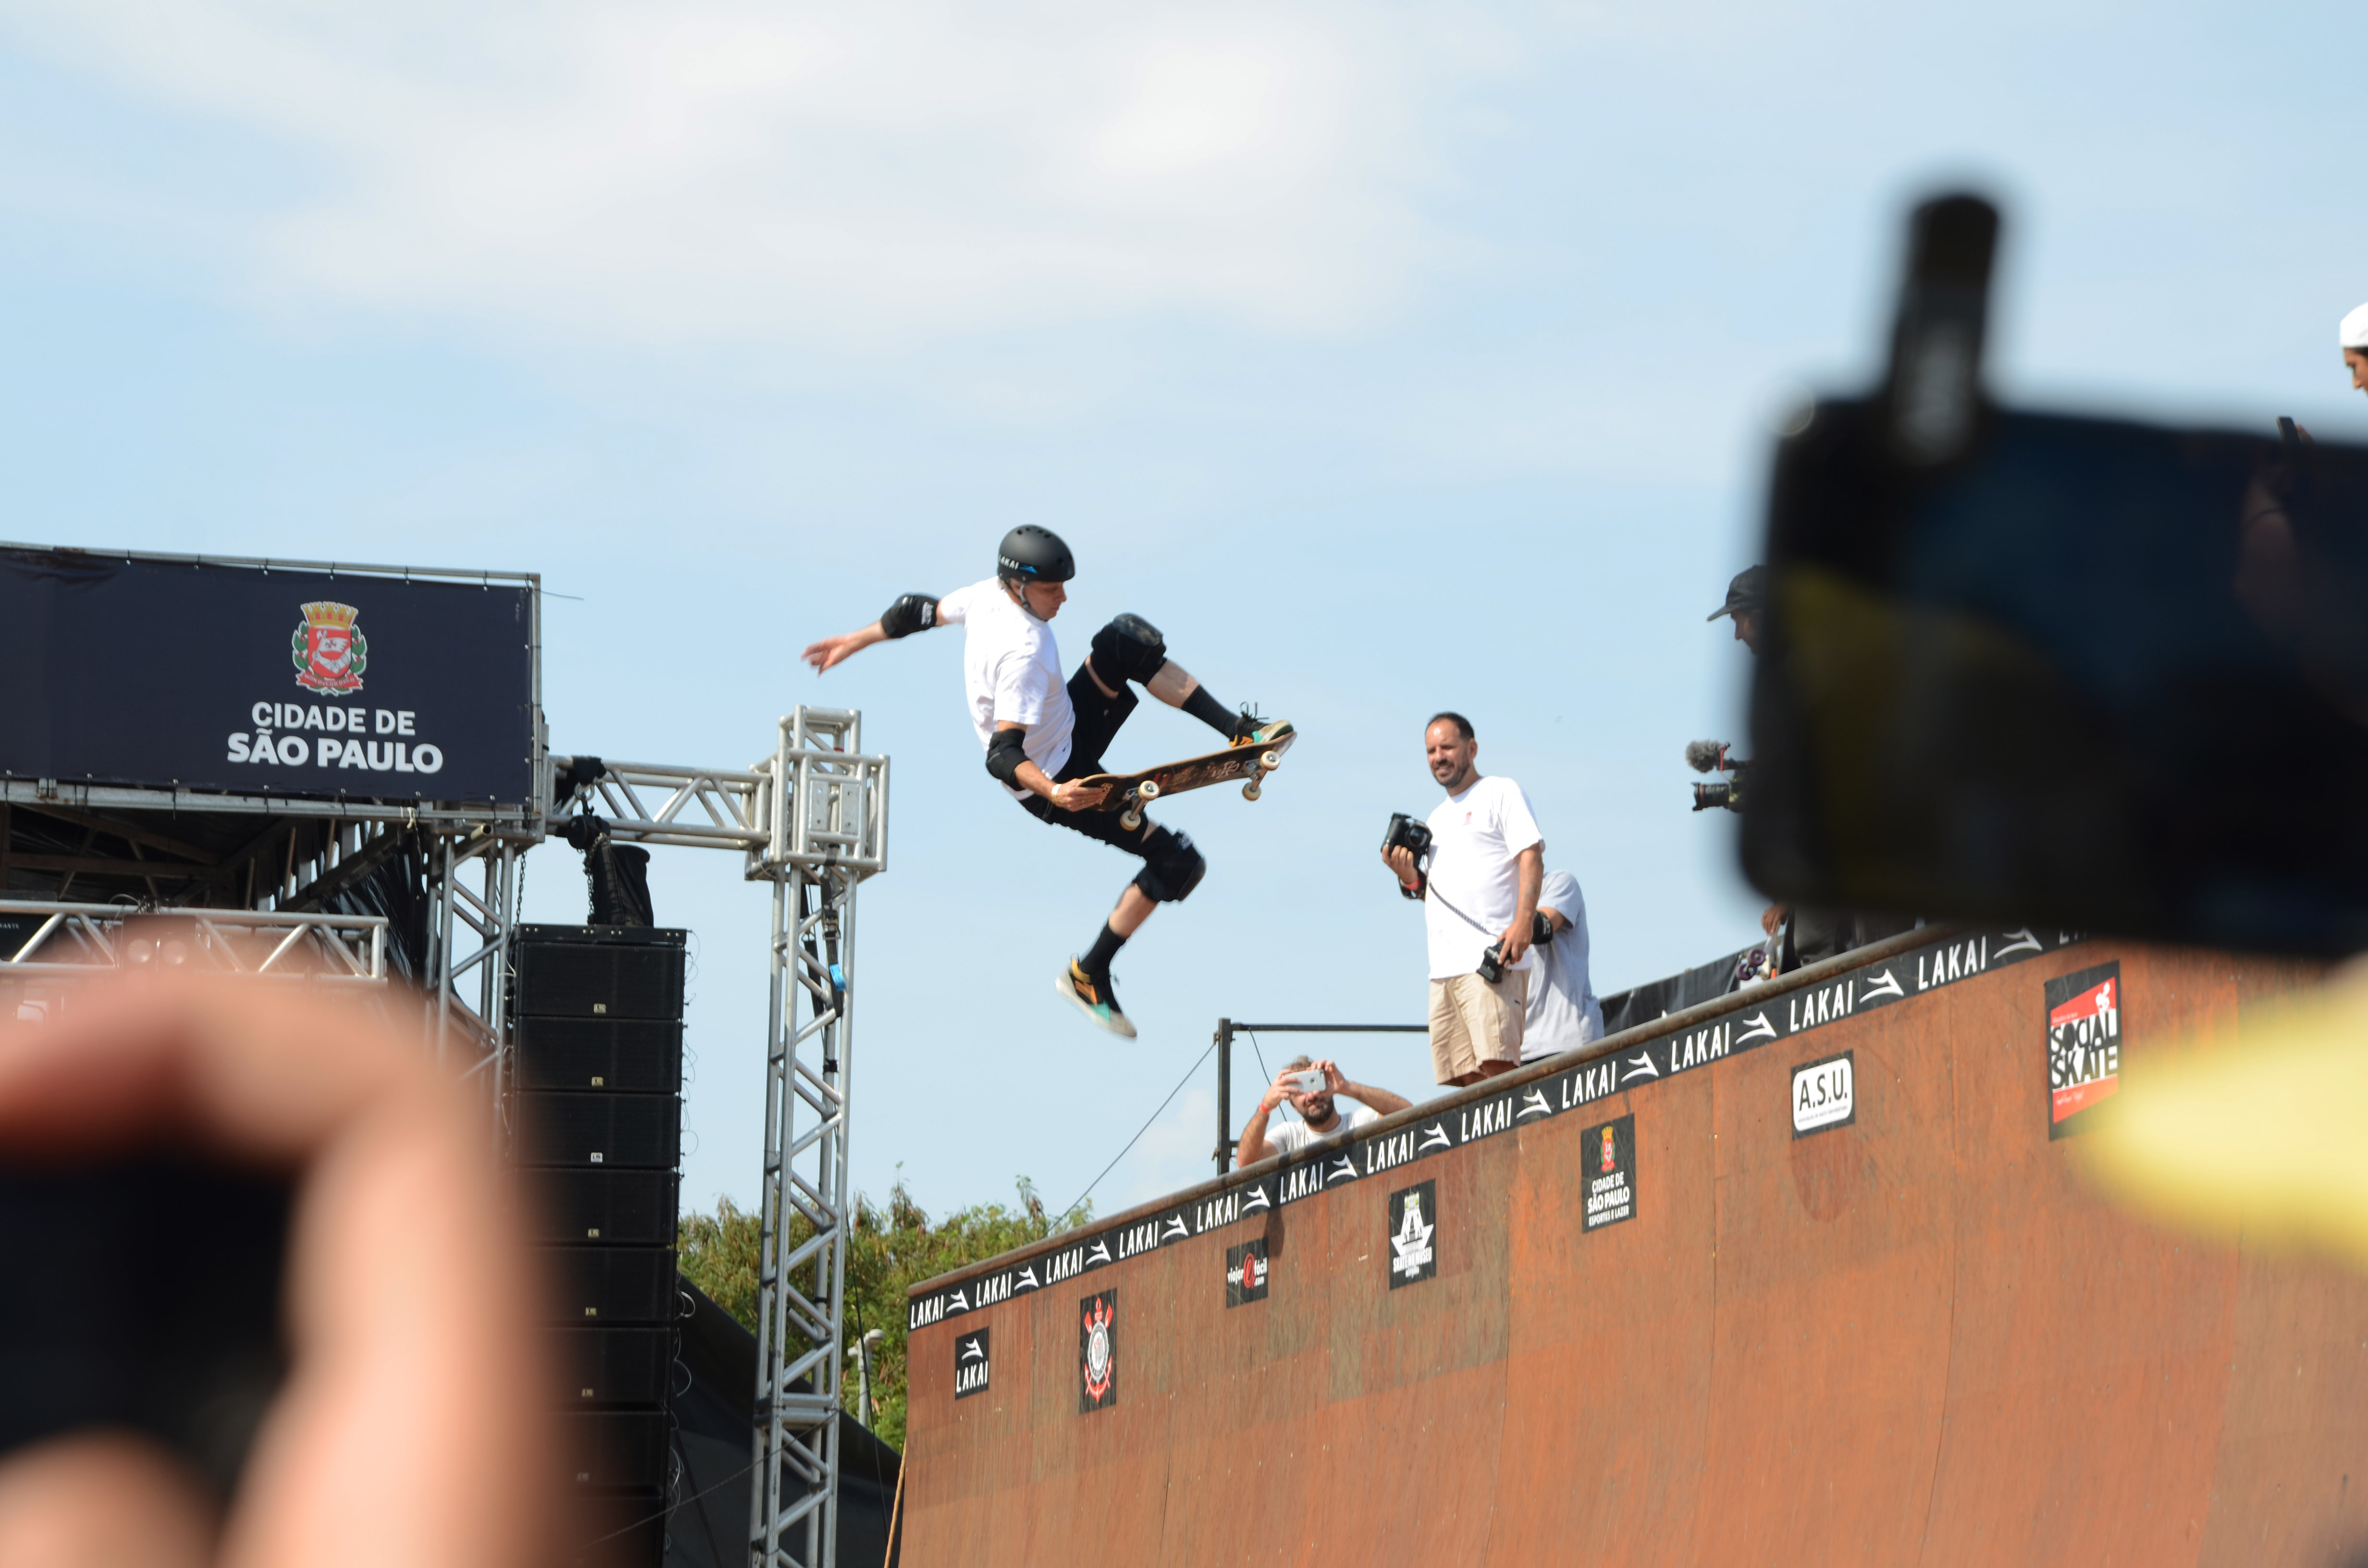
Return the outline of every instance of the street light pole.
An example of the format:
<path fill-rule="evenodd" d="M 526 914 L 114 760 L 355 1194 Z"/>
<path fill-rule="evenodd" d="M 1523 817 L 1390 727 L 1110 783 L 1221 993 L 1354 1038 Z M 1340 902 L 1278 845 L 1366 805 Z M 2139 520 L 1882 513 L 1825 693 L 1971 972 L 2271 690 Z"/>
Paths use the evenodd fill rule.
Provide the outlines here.
<path fill-rule="evenodd" d="M 848 1351 L 848 1355 L 859 1361 L 859 1408 L 857 1415 L 860 1424 L 867 1430 L 871 1430 L 873 1407 L 871 1391 L 870 1354 L 883 1337 L 882 1330 L 874 1329 L 865 1333 Z"/>

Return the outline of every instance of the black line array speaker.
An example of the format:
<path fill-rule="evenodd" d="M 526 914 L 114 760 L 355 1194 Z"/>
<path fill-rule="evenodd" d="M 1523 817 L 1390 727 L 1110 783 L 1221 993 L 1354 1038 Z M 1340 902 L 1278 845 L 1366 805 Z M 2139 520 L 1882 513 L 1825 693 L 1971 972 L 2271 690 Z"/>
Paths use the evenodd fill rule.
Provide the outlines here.
<path fill-rule="evenodd" d="M 675 1092 L 680 1082 L 682 1027 L 679 1019 L 652 1019 L 529 1016 L 517 1020 L 517 1064 L 518 1086 L 532 1090 L 604 1090 L 665 1094 Z"/>
<path fill-rule="evenodd" d="M 673 1243 L 676 1226 L 677 1176 L 672 1171 L 586 1168 L 535 1170 L 532 1179 L 540 1199 L 529 1214 L 536 1240 L 551 1243 L 594 1243 L 664 1245 Z"/>
<path fill-rule="evenodd" d="M 536 1166 L 672 1170 L 679 1165 L 680 1108 L 675 1094 L 520 1090 L 516 1100 L 518 1135 L 523 1142 L 520 1161 Z"/>
<path fill-rule="evenodd" d="M 575 1498 L 570 1560 L 602 1568 L 656 1568 L 662 1558 L 679 1301 L 675 1250 L 680 1142 L 685 932 L 638 927 L 520 926 L 512 936 L 513 1091 L 511 1100 L 512 1151 L 530 1203 L 530 1222 L 546 1267 L 554 1400 L 564 1407 L 564 1478 Z"/>
<path fill-rule="evenodd" d="M 523 1016 L 570 1018 L 632 1019 L 680 1023 L 684 994 L 684 950 L 682 931 L 631 927 L 567 927 L 521 926 L 514 938 L 518 990 Z M 620 937 L 630 932 L 654 938 L 651 942 L 529 940 L 527 932 L 602 933 Z"/>
<path fill-rule="evenodd" d="M 564 1328 L 548 1331 L 552 1363 L 558 1369 L 563 1392 L 571 1392 L 577 1408 L 591 1405 L 663 1405 L 667 1399 L 669 1373 L 676 1355 L 672 1332 L 662 1327 L 602 1329 Z"/>

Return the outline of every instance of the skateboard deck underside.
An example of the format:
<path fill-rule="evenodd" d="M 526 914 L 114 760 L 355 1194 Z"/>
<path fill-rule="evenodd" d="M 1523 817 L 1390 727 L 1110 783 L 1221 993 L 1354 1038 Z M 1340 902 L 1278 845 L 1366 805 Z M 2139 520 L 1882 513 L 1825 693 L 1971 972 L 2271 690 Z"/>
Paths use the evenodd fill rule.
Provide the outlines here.
<path fill-rule="evenodd" d="M 1076 782 L 1087 785 L 1108 785 L 1110 792 L 1097 810 L 1135 812 L 1155 800 L 1222 783 L 1237 782 L 1256 786 L 1271 768 L 1264 761 L 1269 756 L 1279 760 L 1296 739 L 1295 731 L 1279 736 L 1263 745 L 1241 745 L 1133 772 L 1086 776 Z M 1156 787 L 1147 792 L 1143 787 L 1146 782 Z"/>

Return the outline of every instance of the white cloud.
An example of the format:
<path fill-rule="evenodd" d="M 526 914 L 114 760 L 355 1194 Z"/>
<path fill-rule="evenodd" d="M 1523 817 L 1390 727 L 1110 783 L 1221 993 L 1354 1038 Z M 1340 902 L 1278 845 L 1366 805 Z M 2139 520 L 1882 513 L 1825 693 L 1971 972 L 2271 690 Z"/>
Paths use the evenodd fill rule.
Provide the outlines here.
<path fill-rule="evenodd" d="M 903 0 L 826 6 L 688 0 L 672 3 L 347 5 L 282 0 L 9 0 L 18 36 L 39 49 L 177 106 L 261 130 L 314 155 L 322 176 L 255 239 L 271 284 L 347 302 L 454 314 L 617 342 L 794 344 L 902 343 L 1149 311 L 1198 312 L 1290 331 L 1332 331 L 1374 318 L 1455 250 L 1421 210 L 1447 165 L 1440 128 L 1462 88 L 1508 67 L 1513 53 L 1498 32 L 1462 13 L 1320 0 L 1121 5 L 1023 0 L 986 6 Z"/>

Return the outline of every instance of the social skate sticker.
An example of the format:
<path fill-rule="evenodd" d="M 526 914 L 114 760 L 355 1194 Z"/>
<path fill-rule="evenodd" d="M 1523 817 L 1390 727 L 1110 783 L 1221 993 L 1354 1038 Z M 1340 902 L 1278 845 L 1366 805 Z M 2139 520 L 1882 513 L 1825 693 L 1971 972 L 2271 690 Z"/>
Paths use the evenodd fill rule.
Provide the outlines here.
<path fill-rule="evenodd" d="M 1854 1068 L 1852 1052 L 1846 1052 L 1795 1067 L 1791 1075 L 1791 1111 L 1794 1138 L 1855 1123 Z"/>
<path fill-rule="evenodd" d="M 1428 1180 L 1390 1194 L 1387 1211 L 1389 1229 L 1388 1241 L 1387 1286 L 1391 1289 L 1436 1278 L 1438 1213 L 1435 1180 Z"/>
<path fill-rule="evenodd" d="M 2083 1131 L 2090 1119 L 2084 1114 L 2118 1091 L 2121 1042 L 2122 985 L 2117 960 L 2044 982 L 2044 996 L 2047 1009 L 2047 1052 L 2051 1140 Z"/>
<path fill-rule="evenodd" d="M 1085 1298 L 1081 1305 L 1080 1364 L 1080 1413 L 1088 1413 L 1114 1406 L 1117 1402 L 1115 1334 L 1115 1288 L 1110 1288 Z"/>
<path fill-rule="evenodd" d="M 1226 1306 L 1230 1308 L 1268 1299 L 1270 1278 L 1267 1237 L 1253 1238 L 1229 1249 L 1226 1254 Z"/>
<path fill-rule="evenodd" d="M 1636 1211 L 1634 1120 L 1634 1113 L 1588 1130 L 1582 1143 L 1587 1183 L 1582 1224 L 1583 1234 L 1634 1218 Z"/>
<path fill-rule="evenodd" d="M 984 1327 L 958 1336 L 955 1343 L 954 1396 L 957 1401 L 987 1391 L 991 1378 L 990 1330 Z"/>

